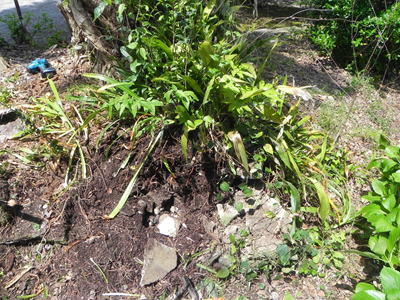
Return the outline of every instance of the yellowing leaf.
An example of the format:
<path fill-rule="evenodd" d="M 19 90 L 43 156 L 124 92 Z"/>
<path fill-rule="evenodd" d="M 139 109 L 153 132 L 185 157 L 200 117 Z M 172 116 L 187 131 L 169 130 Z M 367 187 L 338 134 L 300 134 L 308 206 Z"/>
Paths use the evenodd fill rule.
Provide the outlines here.
<path fill-rule="evenodd" d="M 238 131 L 233 131 L 228 133 L 228 137 L 231 142 L 233 143 L 235 152 L 237 157 L 242 164 L 248 173 L 249 171 L 247 157 L 243 141 L 242 140 L 241 136 Z"/>
<path fill-rule="evenodd" d="M 289 94 L 300 97 L 304 100 L 307 101 L 311 99 L 312 99 L 312 97 L 308 92 L 303 89 L 308 88 L 308 86 L 306 87 L 302 87 L 298 88 L 284 85 L 279 85 L 277 88 L 282 91 Z"/>

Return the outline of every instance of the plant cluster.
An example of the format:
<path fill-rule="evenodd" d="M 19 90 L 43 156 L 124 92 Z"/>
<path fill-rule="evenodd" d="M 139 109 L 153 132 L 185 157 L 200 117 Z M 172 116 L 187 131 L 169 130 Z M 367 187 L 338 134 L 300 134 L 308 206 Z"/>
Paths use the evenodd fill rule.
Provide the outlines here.
<path fill-rule="evenodd" d="M 331 55 L 351 70 L 358 72 L 364 71 L 368 73 L 372 71 L 376 72 L 381 76 L 397 74 L 398 70 L 398 63 L 400 56 L 400 50 L 398 46 L 400 39 L 400 26 L 398 21 L 400 17 L 400 6 L 397 0 L 384 1 L 354 0 L 307 0 L 303 2 L 316 8 L 324 9 L 323 12 L 314 13 L 313 17 L 321 18 L 326 21 L 319 21 L 313 24 L 310 30 L 310 38 L 320 49 L 324 54 Z"/>
<path fill-rule="evenodd" d="M 143 133 L 161 131 L 167 126 L 179 127 L 181 131 L 181 145 L 184 156 L 188 159 L 187 149 L 189 141 L 198 148 L 211 147 L 228 162 L 230 172 L 237 176 L 237 168 L 242 169 L 245 178 L 260 178 L 271 171 L 270 166 L 289 182 L 299 187 L 300 195 L 293 204 L 297 213 L 301 198 L 310 193 L 317 193 L 320 200 L 318 211 L 324 222 L 329 217 L 331 204 L 326 193 L 330 187 L 323 182 L 329 176 L 324 165 L 332 148 L 327 146 L 329 142 L 322 133 L 305 126 L 310 118 L 301 116 L 299 110 L 300 100 L 290 103 L 287 94 L 297 95 L 303 98 L 310 96 L 303 89 L 286 87 L 286 80 L 280 85 L 263 81 L 261 75 L 269 57 L 265 58 L 257 70 L 251 62 L 253 49 L 264 47 L 269 53 L 276 45 L 268 48 L 269 40 L 256 39 L 249 44 L 235 30 L 233 23 L 233 14 L 239 7 L 232 7 L 226 2 L 189 0 L 177 3 L 159 0 L 152 10 L 146 3 L 129 6 L 120 1 L 103 1 L 96 11 L 95 17 L 99 16 L 107 5 L 118 5 L 118 16 L 124 15 L 137 25 L 134 29 L 126 31 L 126 37 L 120 49 L 124 59 L 118 62 L 119 80 L 96 74 L 85 74 L 86 77 L 99 79 L 108 83 L 90 96 L 77 99 L 93 106 L 92 112 L 100 114 L 107 112 L 108 118 L 115 121 L 131 119 L 134 125 L 126 131 L 134 131 L 133 141 Z M 307 182 L 312 182 L 313 189 L 307 188 Z M 317 145 L 325 140 L 323 146 Z M 198 135 L 189 135 L 194 131 Z"/>
<path fill-rule="evenodd" d="M 375 159 L 369 164 L 368 168 L 378 168 L 381 174 L 380 178 L 372 180 L 372 191 L 362 197 L 371 203 L 361 209 L 360 213 L 369 223 L 373 233 L 369 238 L 368 245 L 373 253 L 372 257 L 383 262 L 393 268 L 399 267 L 400 262 L 399 258 L 400 244 L 400 209 L 399 205 L 400 177 L 400 148 L 395 146 L 391 146 L 388 140 L 381 136 L 380 143 L 380 148 L 384 150 L 386 156 L 381 158 Z"/>
<path fill-rule="evenodd" d="M 234 27 L 234 12 L 239 8 L 230 6 L 229 2 L 216 0 L 206 2 L 199 0 L 138 2 L 117 0 L 105 0 L 96 8 L 94 17 L 99 18 L 106 7 L 112 4 L 116 9 L 116 17 L 121 23 L 128 18 L 132 28 L 121 26 L 119 39 L 124 43 L 119 49 L 124 58 L 117 62 L 118 79 L 98 74 L 85 74 L 86 77 L 103 81 L 105 85 L 84 96 L 70 96 L 77 104 L 65 108 L 51 80 L 49 82 L 55 97 L 40 98 L 27 110 L 33 127 L 27 132 L 48 138 L 53 161 L 69 155 L 69 165 L 67 176 L 74 162 L 79 161 L 83 178 L 85 174 L 85 156 L 81 145 L 87 128 L 94 122 L 109 121 L 98 137 L 96 145 L 100 144 L 106 132 L 119 124 L 124 127 L 124 134 L 130 134 L 133 150 L 134 143 L 141 135 L 148 134 L 152 136 L 144 158 L 136 165 L 135 173 L 116 207 L 107 218 L 114 218 L 126 202 L 149 155 L 158 144 L 167 128 L 172 128 L 179 133 L 182 151 L 186 160 L 190 161 L 189 144 L 196 150 L 213 149 L 228 170 L 219 180 L 222 192 L 229 192 L 229 176 L 262 179 L 273 174 L 275 187 L 288 195 L 292 212 L 296 214 L 292 230 L 287 237 L 287 243 L 278 247 L 276 255 L 269 255 L 258 265 L 241 260 L 240 250 L 244 245 L 246 231 L 241 232 L 243 239 L 231 238 L 231 267 L 212 272 L 220 279 L 240 274 L 250 281 L 261 272 L 267 274 L 279 263 L 290 272 L 298 270 L 303 275 L 316 274 L 318 264 L 341 267 L 342 256 L 335 241 L 342 241 L 343 237 L 332 235 L 323 238 L 314 231 L 306 232 L 297 229 L 304 213 L 315 213 L 326 229 L 332 223 L 344 224 L 353 219 L 346 183 L 349 171 L 345 151 L 337 150 L 326 135 L 307 126 L 311 117 L 301 115 L 299 108 L 302 99 L 310 97 L 304 89 L 290 87 L 284 82 L 265 82 L 261 76 L 269 57 L 263 58 L 260 67 L 252 64 L 252 50 L 262 48 L 269 54 L 277 44 L 267 40 L 246 41 Z M 252 191 L 243 183 L 237 187 L 248 197 Z M 167 158 L 162 163 L 171 172 Z M 28 159 L 37 154 L 25 152 Z M 112 143 L 116 143 L 122 136 L 118 136 Z M 129 155 L 124 162 L 124 167 L 129 161 Z M 76 149 L 80 156 L 75 158 Z M 334 242 L 327 240 L 333 236 Z M 70 183 L 66 178 L 65 185 Z"/>
<path fill-rule="evenodd" d="M 0 21 L 6 24 L 10 32 L 10 35 L 16 44 L 20 44 L 28 42 L 35 44 L 35 40 L 37 36 L 41 39 L 45 38 L 46 42 L 42 45 L 46 47 L 59 43 L 62 39 L 61 37 L 63 30 L 57 31 L 54 25 L 53 19 L 49 17 L 48 13 L 43 13 L 35 22 L 33 19 L 34 15 L 31 13 L 24 13 L 22 24 L 16 13 L 12 14 L 8 14 L 0 17 Z M 0 42 L 5 41 L 4 37 L 0 37 Z M 28 33 L 23 31 L 29 29 Z M 28 34 L 28 40 L 25 38 Z"/>

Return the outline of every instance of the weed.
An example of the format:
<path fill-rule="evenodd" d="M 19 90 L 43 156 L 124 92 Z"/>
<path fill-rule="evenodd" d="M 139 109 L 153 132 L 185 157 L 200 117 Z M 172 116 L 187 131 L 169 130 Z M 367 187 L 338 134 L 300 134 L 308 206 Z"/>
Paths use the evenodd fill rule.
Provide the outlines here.
<path fill-rule="evenodd" d="M 9 83 L 14 83 L 18 81 L 19 77 L 19 73 L 16 71 L 13 76 L 5 79 L 5 82 L 7 83 L 11 82 Z"/>
<path fill-rule="evenodd" d="M 48 151 L 42 151 L 39 155 L 56 158 L 56 164 L 64 154 L 69 152 L 69 162 L 64 185 L 68 187 L 68 175 L 72 165 L 73 159 L 76 149 L 78 149 L 82 173 L 82 178 L 86 179 L 86 167 L 85 158 L 80 141 L 80 135 L 83 134 L 87 139 L 87 128 L 88 124 L 96 115 L 91 114 L 84 120 L 77 108 L 73 106 L 75 117 L 74 119 L 70 118 L 62 103 L 59 95 L 53 81 L 48 81 L 54 95 L 53 97 L 41 98 L 34 100 L 35 105 L 28 107 L 26 111 L 32 127 L 23 131 L 23 136 L 39 134 L 44 137 L 47 135 L 52 138 L 47 144 Z M 69 136 L 65 143 L 59 143 L 58 138 Z M 29 151 L 24 151 L 29 155 L 36 155 L 38 154 L 29 149 Z M 33 124 L 41 122 L 47 125 L 39 127 Z M 55 140 L 53 136 L 59 136 Z"/>
<path fill-rule="evenodd" d="M 323 101 L 319 108 L 318 113 L 316 120 L 317 124 L 326 132 L 328 132 L 330 136 L 336 136 L 339 130 L 340 125 L 344 123 L 347 117 L 348 111 L 348 107 L 344 101 L 327 97 L 325 101 Z"/>
<path fill-rule="evenodd" d="M 9 102 L 11 98 L 11 94 L 10 90 L 9 90 L 5 88 L 0 88 L 0 103 L 1 103 L 7 107 Z"/>

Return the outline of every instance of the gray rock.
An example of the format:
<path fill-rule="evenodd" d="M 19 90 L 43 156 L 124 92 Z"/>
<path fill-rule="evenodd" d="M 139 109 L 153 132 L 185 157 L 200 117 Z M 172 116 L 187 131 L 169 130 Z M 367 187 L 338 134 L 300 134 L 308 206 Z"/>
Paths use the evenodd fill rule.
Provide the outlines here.
<path fill-rule="evenodd" d="M 0 143 L 4 142 L 8 139 L 10 139 L 16 134 L 23 130 L 23 128 L 25 128 L 24 122 L 20 119 L 19 119 L 15 110 L 11 109 L 0 109 Z"/>
<path fill-rule="evenodd" d="M 0 57 L 0 71 L 6 70 L 9 66 L 9 65 L 4 58 Z"/>
<path fill-rule="evenodd" d="M 233 207 L 229 205 L 225 204 L 224 205 L 220 204 L 217 204 L 217 208 L 219 217 L 220 217 L 221 223 L 225 226 L 229 225 L 232 220 L 239 215 L 238 211 Z"/>
<path fill-rule="evenodd" d="M 256 258 L 264 255 L 265 253 L 270 254 L 275 252 L 277 245 L 282 243 L 281 236 L 288 231 L 292 222 L 292 216 L 290 213 L 283 209 L 279 202 L 275 199 L 265 195 L 262 200 L 263 203 L 261 207 L 255 211 L 253 215 L 247 214 L 246 217 L 246 228 L 250 229 L 249 241 L 244 250 L 247 255 Z M 269 218 L 267 215 L 273 216 Z"/>
<path fill-rule="evenodd" d="M 144 265 L 142 271 L 142 277 L 140 283 L 141 286 L 143 286 L 156 282 L 164 277 L 177 266 L 177 256 L 176 252 L 173 248 L 166 246 L 154 239 L 150 239 L 147 243 L 145 247 L 144 254 Z"/>

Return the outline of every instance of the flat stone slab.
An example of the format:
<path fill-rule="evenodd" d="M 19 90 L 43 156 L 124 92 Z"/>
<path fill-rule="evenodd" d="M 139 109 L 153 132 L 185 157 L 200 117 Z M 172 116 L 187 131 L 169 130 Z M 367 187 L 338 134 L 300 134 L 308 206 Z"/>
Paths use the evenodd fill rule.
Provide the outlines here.
<path fill-rule="evenodd" d="M 254 189 L 251 197 L 247 198 L 242 191 L 237 192 L 235 198 L 235 203 L 241 203 L 243 208 L 245 225 L 239 222 L 225 227 L 223 242 L 230 245 L 229 235 L 234 235 L 237 240 L 241 239 L 240 230 L 245 229 L 249 235 L 245 238 L 247 243 L 243 250 L 243 254 L 250 259 L 259 259 L 266 255 L 270 255 L 276 252 L 277 245 L 282 244 L 282 236 L 289 231 L 293 218 L 290 212 L 286 211 L 281 205 L 278 200 L 270 196 L 262 190 Z"/>
<path fill-rule="evenodd" d="M 2 143 L 6 141 L 6 139 L 10 139 L 16 134 L 22 130 L 25 126 L 22 120 L 18 118 L 16 111 L 12 109 L 0 109 L 0 143 Z"/>
<path fill-rule="evenodd" d="M 177 264 L 177 255 L 174 249 L 163 244 L 154 239 L 150 239 L 147 243 L 145 247 L 144 254 L 144 265 L 142 271 L 142 276 L 141 280 L 140 285 L 143 286 L 156 282 L 163 278 L 171 271 L 176 268 Z"/>
<path fill-rule="evenodd" d="M 225 204 L 217 204 L 218 215 L 219 215 L 221 223 L 225 226 L 229 225 L 233 219 L 237 217 L 239 214 L 239 212 L 232 206 Z"/>

